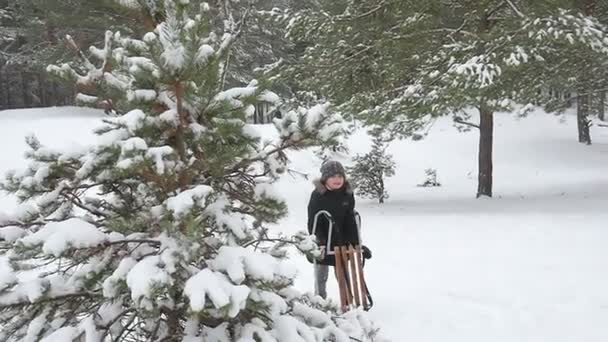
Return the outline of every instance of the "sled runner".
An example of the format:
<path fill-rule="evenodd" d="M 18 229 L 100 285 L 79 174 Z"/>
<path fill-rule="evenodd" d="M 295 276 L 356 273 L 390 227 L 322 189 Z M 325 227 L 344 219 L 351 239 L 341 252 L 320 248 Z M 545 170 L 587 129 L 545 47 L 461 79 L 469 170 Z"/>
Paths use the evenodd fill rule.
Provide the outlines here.
<path fill-rule="evenodd" d="M 358 243 L 354 245 L 341 243 L 343 240 L 340 235 L 340 231 L 333 231 L 334 223 L 330 213 L 323 210 L 316 213 L 313 223 L 312 235 L 315 235 L 316 230 L 319 217 L 323 215 L 329 222 L 327 242 L 325 248 L 325 252 L 321 260 L 314 260 L 314 263 L 326 265 L 334 266 L 339 289 L 341 308 L 345 311 L 355 307 L 362 307 L 367 311 L 372 307 L 373 303 L 372 299 L 366 284 L 363 267 L 365 262 L 365 258 L 371 258 L 371 253 L 367 248 L 361 244 L 361 236 L 360 215 L 355 212 L 358 232 Z M 335 241 L 332 248 L 332 241 Z"/>

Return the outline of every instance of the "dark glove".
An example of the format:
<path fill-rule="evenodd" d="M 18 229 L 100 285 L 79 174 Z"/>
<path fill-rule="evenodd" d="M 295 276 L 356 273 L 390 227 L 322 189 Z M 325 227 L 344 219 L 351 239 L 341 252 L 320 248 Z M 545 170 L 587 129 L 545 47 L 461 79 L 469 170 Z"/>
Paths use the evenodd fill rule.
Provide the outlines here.
<path fill-rule="evenodd" d="M 366 246 L 364 244 L 362 247 L 362 254 L 364 259 L 371 259 L 372 255 L 372 253 L 370 249 Z"/>

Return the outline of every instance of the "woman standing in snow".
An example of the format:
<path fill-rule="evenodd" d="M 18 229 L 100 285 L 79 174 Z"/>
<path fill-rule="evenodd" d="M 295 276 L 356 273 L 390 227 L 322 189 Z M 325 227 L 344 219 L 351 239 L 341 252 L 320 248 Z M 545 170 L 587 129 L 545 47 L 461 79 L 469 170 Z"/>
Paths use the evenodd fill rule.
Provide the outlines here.
<path fill-rule="evenodd" d="M 308 206 L 308 231 L 312 234 L 315 215 L 322 210 L 329 212 L 333 221 L 333 230 L 329 250 L 333 250 L 334 245 L 355 245 L 359 243 L 358 234 L 358 229 L 355 217 L 355 201 L 353 192 L 347 180 L 344 167 L 338 161 L 327 161 L 321 167 L 321 178 L 314 182 L 315 188 L 312 192 Z M 328 278 L 328 266 L 323 264 L 315 263 L 315 294 L 327 298 L 326 285 Z M 315 233 L 317 241 L 322 250 L 322 259 L 324 256 L 328 238 L 329 220 L 325 215 L 319 215 Z"/>

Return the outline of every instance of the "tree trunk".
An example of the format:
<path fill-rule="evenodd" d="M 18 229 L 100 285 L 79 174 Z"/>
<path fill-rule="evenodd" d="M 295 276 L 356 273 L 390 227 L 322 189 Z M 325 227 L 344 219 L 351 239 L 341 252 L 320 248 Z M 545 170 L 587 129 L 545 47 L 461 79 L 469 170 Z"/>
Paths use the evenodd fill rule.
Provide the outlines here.
<path fill-rule="evenodd" d="M 478 185 L 477 198 L 483 196 L 492 197 L 493 177 L 493 113 L 485 104 L 482 104 L 479 109 L 480 113 L 480 123 L 479 128 L 480 132 L 479 145 L 478 168 Z"/>
<path fill-rule="evenodd" d="M 589 111 L 590 107 L 590 96 L 588 95 L 577 96 L 577 116 L 578 136 L 579 142 L 589 145 L 591 144 L 590 129 Z"/>
<path fill-rule="evenodd" d="M 384 203 L 385 185 L 384 187 L 384 176 L 382 173 L 380 176 L 379 184 L 379 203 L 382 204 Z"/>
<path fill-rule="evenodd" d="M 46 78 L 45 78 L 43 73 L 39 72 L 37 76 L 38 78 L 38 84 L 39 92 L 41 107 L 47 107 L 48 105 L 47 101 L 46 86 Z"/>
<path fill-rule="evenodd" d="M 0 109 L 7 109 L 7 101 L 6 96 L 4 91 L 5 89 L 3 85 L 4 80 L 4 76 L 2 71 L 2 67 L 0 67 Z"/>
<path fill-rule="evenodd" d="M 5 73 L 5 80 L 6 100 L 6 109 L 11 109 L 11 89 L 10 84 L 11 78 L 10 73 L 6 72 Z"/>
<path fill-rule="evenodd" d="M 20 74 L 21 74 L 22 95 L 23 99 L 22 98 L 23 107 L 21 108 L 29 108 L 30 106 L 30 104 L 28 98 L 28 87 L 26 79 L 26 73 L 22 71 Z"/>
<path fill-rule="evenodd" d="M 599 105 L 598 112 L 598 118 L 603 121 L 606 121 L 605 117 L 606 95 L 606 91 L 603 91 L 599 93 L 599 102 L 598 107 Z"/>
<path fill-rule="evenodd" d="M 590 122 L 589 118 L 592 107 L 592 95 L 583 95 L 577 97 L 577 115 L 578 137 L 580 143 L 591 144 L 590 126 Z M 575 0 L 575 4 L 578 5 L 580 10 L 587 16 L 593 16 L 596 10 L 597 0 Z M 589 93 L 592 88 L 587 81 L 593 66 L 593 61 L 587 61 L 588 66 L 582 71 L 581 79 L 583 83 L 581 87 L 578 90 L 579 94 Z"/>

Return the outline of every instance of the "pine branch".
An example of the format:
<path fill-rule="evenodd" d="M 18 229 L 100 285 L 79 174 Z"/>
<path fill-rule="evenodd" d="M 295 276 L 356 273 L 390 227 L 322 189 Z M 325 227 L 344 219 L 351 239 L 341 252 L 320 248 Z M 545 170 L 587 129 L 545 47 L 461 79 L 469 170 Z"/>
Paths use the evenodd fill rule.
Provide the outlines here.
<path fill-rule="evenodd" d="M 368 11 L 355 16 L 340 16 L 336 18 L 336 22 L 357 20 L 365 18 L 374 14 L 385 8 L 387 4 L 386 1 L 381 1 L 377 6 L 369 10 Z"/>
<path fill-rule="evenodd" d="M 511 0 L 505 0 L 516 14 L 521 18 L 525 18 L 525 16 L 517 7 Z"/>
<path fill-rule="evenodd" d="M 161 324 L 162 320 L 159 319 L 156 323 L 154 327 L 150 333 L 150 340 L 153 341 L 157 339 L 157 334 Z M 166 316 L 168 315 L 166 314 L 165 314 Z"/>
<path fill-rule="evenodd" d="M 294 174 L 295 175 L 299 175 L 302 177 L 303 177 L 308 180 L 309 178 L 309 174 L 304 172 L 300 171 L 290 168 L 288 168 L 287 171 L 292 177 L 293 178 L 295 178 Z"/>
<path fill-rule="evenodd" d="M 249 241 L 242 246 L 246 248 L 256 244 L 256 248 L 260 243 L 267 242 L 275 243 L 290 244 L 297 244 L 292 240 L 288 240 L 280 238 L 263 238 L 250 241 Z"/>
<path fill-rule="evenodd" d="M 503 1 L 500 3 L 494 8 L 486 12 L 486 19 L 490 18 L 493 14 L 497 12 L 501 9 L 504 8 L 505 5 L 507 5 L 507 1 Z"/>
<path fill-rule="evenodd" d="M 92 208 L 82 203 L 80 199 L 77 195 L 70 192 L 65 193 L 63 191 L 62 196 L 71 203 L 80 208 L 96 216 L 100 216 L 104 218 L 108 218 L 109 215 L 94 208 Z"/>
<path fill-rule="evenodd" d="M 225 174 L 229 174 L 237 172 L 245 166 L 253 164 L 253 163 L 266 160 L 269 156 L 275 154 L 280 153 L 287 149 L 293 148 L 307 139 L 302 139 L 300 140 L 292 140 L 282 144 L 282 145 L 271 150 L 263 152 L 260 156 L 252 158 L 247 158 L 240 161 L 229 169 Z"/>
<path fill-rule="evenodd" d="M 447 35 L 454 41 L 453 36 L 457 34 L 458 33 L 463 32 L 464 28 L 465 28 L 469 21 L 469 17 L 465 18 L 460 26 L 452 32 Z M 464 31 L 465 34 L 475 36 L 473 37 L 477 38 L 477 35 L 473 33 L 466 31 Z M 445 28 L 448 30 L 450 29 Z"/>
<path fill-rule="evenodd" d="M 82 292 L 76 293 L 66 294 L 54 297 L 48 297 L 38 300 L 34 302 L 20 302 L 8 304 L 0 304 L 0 309 L 4 309 L 19 308 L 26 306 L 37 304 L 43 304 L 53 302 L 57 302 L 63 300 L 69 300 L 77 298 L 95 298 L 99 299 L 103 298 L 103 295 L 98 293 L 92 292 Z"/>
<path fill-rule="evenodd" d="M 454 120 L 457 123 L 465 125 L 479 129 L 480 129 L 480 126 L 476 124 L 465 121 L 462 119 L 458 117 L 454 118 Z"/>
<path fill-rule="evenodd" d="M 375 44 L 366 46 L 366 47 L 343 59 L 338 62 L 330 64 L 322 64 L 318 65 L 318 67 L 325 68 L 334 68 L 338 66 L 342 65 L 347 62 L 352 60 L 362 54 L 368 51 L 376 45 L 380 44 L 380 40 L 378 40 Z"/>
<path fill-rule="evenodd" d="M 133 323 L 138 316 L 139 315 L 133 315 L 129 321 L 124 325 L 113 341 L 113 342 L 117 342 L 121 341 L 122 337 L 125 332 L 129 331 L 129 328 Z"/>
<path fill-rule="evenodd" d="M 143 244 L 147 244 L 154 245 L 155 247 L 159 247 L 163 244 L 158 240 L 148 239 L 123 239 L 125 240 L 113 241 L 109 241 L 104 244 L 107 246 L 121 244 L 136 243 Z"/>
<path fill-rule="evenodd" d="M 10 337 L 12 337 L 20 330 L 30 323 L 30 321 L 34 319 L 42 311 L 42 307 L 36 307 L 29 310 L 25 310 L 18 316 L 18 320 L 14 321 L 9 324 L 5 324 L 4 319 L 2 319 L 3 327 L 2 335 L 3 335 L 5 341 L 9 340 Z"/>
<path fill-rule="evenodd" d="M 37 226 L 43 226 L 50 222 L 62 222 L 72 218 L 77 218 L 78 216 L 71 215 L 64 218 L 46 218 L 39 220 L 31 222 L 17 221 L 5 221 L 0 224 L 0 228 L 8 227 L 13 226 L 21 227 L 26 229 L 31 228 Z"/>

